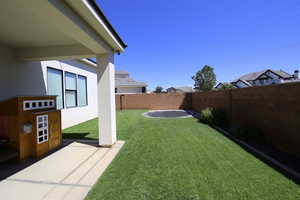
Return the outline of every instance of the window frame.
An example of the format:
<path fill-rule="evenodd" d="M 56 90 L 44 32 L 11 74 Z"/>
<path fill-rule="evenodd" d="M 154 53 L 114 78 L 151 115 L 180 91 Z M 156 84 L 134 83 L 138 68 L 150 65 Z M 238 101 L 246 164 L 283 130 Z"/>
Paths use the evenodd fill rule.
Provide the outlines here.
<path fill-rule="evenodd" d="M 83 75 L 79 75 L 78 73 L 77 78 L 77 87 L 78 85 L 79 77 L 84 77 L 85 78 L 86 92 L 85 90 L 86 94 L 86 104 L 84 105 L 79 105 L 79 100 L 78 103 L 78 107 L 83 107 L 88 106 L 88 87 L 87 83 L 88 85 L 87 77 Z M 79 93 L 78 90 L 78 86 L 77 88 L 77 97 Z M 77 99 L 79 99 L 78 96 Z"/>
<path fill-rule="evenodd" d="M 67 71 L 64 71 L 64 77 L 65 87 L 64 94 L 66 98 L 67 91 L 75 92 L 75 106 L 68 106 L 67 103 L 67 99 L 65 102 L 66 106 L 65 104 L 66 108 L 73 108 L 78 107 L 78 91 L 77 93 L 78 87 L 77 78 L 77 74 Z M 74 89 L 67 89 L 66 80 L 66 76 L 67 74 L 71 74 L 75 75 L 75 82 L 76 86 L 74 91 Z"/>
<path fill-rule="evenodd" d="M 61 73 L 61 77 L 63 78 L 61 78 L 62 94 L 62 108 L 60 109 L 64 109 L 65 107 L 65 97 L 64 82 L 64 71 L 59 69 L 47 66 L 47 95 L 50 95 L 48 94 L 49 88 L 49 80 L 48 73 L 48 69 L 50 69 L 58 71 Z M 57 98 L 56 100 L 56 108 L 57 106 Z"/>

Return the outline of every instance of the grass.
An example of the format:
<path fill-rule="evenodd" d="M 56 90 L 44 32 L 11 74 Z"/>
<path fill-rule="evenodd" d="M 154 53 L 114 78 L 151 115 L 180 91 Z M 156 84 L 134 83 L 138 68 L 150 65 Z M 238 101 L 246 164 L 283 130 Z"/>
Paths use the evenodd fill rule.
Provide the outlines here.
<path fill-rule="evenodd" d="M 161 199 L 180 200 L 283 200 L 293 200 L 300 199 L 300 187 L 273 169 L 250 154 L 218 132 L 204 124 L 198 123 L 196 119 L 191 118 L 183 119 L 148 119 L 141 116 L 144 111 L 131 110 L 129 111 L 117 112 L 118 139 L 127 141 L 118 155 L 86 198 L 90 200 L 98 199 L 121 200 L 157 200 Z M 64 130 L 64 137 L 76 137 L 76 133 L 87 138 L 97 138 L 97 119 Z"/>

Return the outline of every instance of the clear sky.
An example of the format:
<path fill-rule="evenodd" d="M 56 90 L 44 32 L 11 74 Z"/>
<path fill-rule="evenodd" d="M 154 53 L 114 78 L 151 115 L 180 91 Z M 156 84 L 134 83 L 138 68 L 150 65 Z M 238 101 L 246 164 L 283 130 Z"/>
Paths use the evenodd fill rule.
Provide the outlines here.
<path fill-rule="evenodd" d="M 159 85 L 163 87 L 193 85 L 192 75 L 206 64 L 214 67 L 218 81 L 230 81 L 248 72 L 258 71 L 269 68 L 274 69 L 281 69 L 291 73 L 296 69 L 300 69 L 300 0 L 294 0 L 174 0 L 98 0 L 99 5 L 114 27 L 128 46 L 124 53 L 115 57 L 116 69 L 129 71 L 132 77 L 139 81 L 146 81 L 152 89 Z"/>

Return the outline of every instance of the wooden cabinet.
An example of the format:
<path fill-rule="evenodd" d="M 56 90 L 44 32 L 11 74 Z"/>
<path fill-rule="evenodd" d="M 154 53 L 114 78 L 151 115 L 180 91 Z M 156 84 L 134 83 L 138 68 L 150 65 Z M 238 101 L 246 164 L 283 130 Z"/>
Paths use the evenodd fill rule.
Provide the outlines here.
<path fill-rule="evenodd" d="M 17 97 L 0 103 L 0 118 L 5 120 L 5 126 L 0 126 L 0 131 L 4 137 L 9 138 L 6 146 L 15 149 L 18 153 L 19 160 L 23 160 L 29 157 L 39 157 L 51 150 L 55 149 L 62 143 L 61 122 L 61 111 L 56 109 L 56 101 L 54 96 L 41 96 L 39 97 Z M 1 145 L 0 150 L 1 152 Z"/>

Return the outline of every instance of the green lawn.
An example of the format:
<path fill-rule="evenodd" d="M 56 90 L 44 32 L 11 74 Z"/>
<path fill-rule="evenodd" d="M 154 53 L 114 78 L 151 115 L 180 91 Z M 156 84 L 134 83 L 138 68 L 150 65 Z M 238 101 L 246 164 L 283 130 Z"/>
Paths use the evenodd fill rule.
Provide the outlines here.
<path fill-rule="evenodd" d="M 272 200 L 300 200 L 300 187 L 248 153 L 240 147 L 213 129 L 203 124 L 198 123 L 196 119 L 191 118 L 183 119 L 148 119 L 141 116 L 144 111 L 131 111 L 117 112 L 118 139 L 127 141 L 122 150 L 89 194 L 87 199 L 112 200 L 118 199 L 123 200 L 163 199 L 180 200 L 237 200 L 242 199 L 261 200 L 265 199 Z M 97 119 L 64 130 L 64 137 L 76 137 L 93 138 L 97 138 Z"/>

